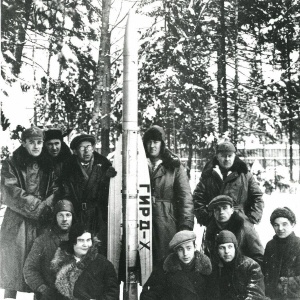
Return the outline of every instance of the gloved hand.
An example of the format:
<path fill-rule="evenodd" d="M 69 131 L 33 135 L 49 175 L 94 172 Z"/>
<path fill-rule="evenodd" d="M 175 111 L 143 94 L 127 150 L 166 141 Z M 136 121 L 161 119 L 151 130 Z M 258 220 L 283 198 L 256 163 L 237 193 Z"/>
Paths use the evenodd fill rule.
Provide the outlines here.
<path fill-rule="evenodd" d="M 115 171 L 114 167 L 110 166 L 107 170 L 105 176 L 111 178 L 116 176 L 117 174 L 116 169 Z"/>

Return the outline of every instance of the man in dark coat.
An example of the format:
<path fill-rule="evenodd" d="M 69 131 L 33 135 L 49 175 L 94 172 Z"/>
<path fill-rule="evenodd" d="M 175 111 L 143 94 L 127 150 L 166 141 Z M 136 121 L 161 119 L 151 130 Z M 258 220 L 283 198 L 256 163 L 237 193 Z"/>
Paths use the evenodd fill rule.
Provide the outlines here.
<path fill-rule="evenodd" d="M 273 300 L 300 300 L 300 238 L 296 236 L 293 230 L 296 223 L 296 218 L 294 212 L 287 207 L 275 209 L 271 215 L 270 220 L 276 234 L 271 241 L 268 242 L 265 251 L 263 265 L 263 272 L 265 276 L 266 294 L 269 297 Z"/>
<path fill-rule="evenodd" d="M 72 154 L 69 148 L 65 142 L 63 140 L 63 135 L 61 130 L 59 129 L 49 129 L 45 132 L 44 147 L 47 151 L 47 153 L 49 157 L 53 164 L 55 173 L 58 179 L 60 177 L 62 170 L 62 168 L 63 162 L 70 158 Z"/>
<path fill-rule="evenodd" d="M 54 193 L 56 189 L 54 172 L 42 148 L 44 135 L 42 130 L 36 127 L 32 127 L 22 132 L 22 145 L 14 151 L 12 156 L 3 162 L 1 173 L 1 190 L 3 203 L 7 206 L 1 228 L 0 239 L 0 263 L 1 267 L 0 276 L 0 287 L 6 290 L 3 298 L 16 298 L 16 291 L 26 292 L 30 291 L 23 278 L 23 267 L 27 256 L 36 237 L 41 233 L 43 215 L 46 219 L 47 212 L 52 212 Z"/>
<path fill-rule="evenodd" d="M 234 211 L 232 198 L 225 195 L 219 195 L 210 202 L 208 206 L 209 211 L 213 211 L 213 218 L 208 225 L 203 241 L 204 252 L 213 260 L 216 258 L 217 254 L 215 251 L 215 239 L 220 232 L 225 229 L 234 233 L 237 239 L 238 247 L 241 253 L 242 254 L 251 258 L 261 265 L 263 260 L 264 249 L 257 233 L 253 227 L 241 217 L 238 213 Z"/>
<path fill-rule="evenodd" d="M 158 299 L 166 300 L 170 299 L 175 300 L 199 300 L 206 299 L 207 276 L 212 272 L 211 263 L 208 257 L 202 253 L 196 250 L 195 243 L 196 236 L 194 232 L 184 230 L 175 234 L 169 245 L 169 247 L 173 252 L 160 264 L 154 270 L 143 288 L 140 299 L 143 300 L 153 300 Z"/>
<path fill-rule="evenodd" d="M 71 202 L 67 200 L 59 200 L 54 207 L 54 218 L 50 228 L 43 234 L 36 239 L 26 260 L 23 272 L 24 274 L 25 281 L 35 294 L 37 300 L 51 300 L 56 299 L 55 284 L 55 274 L 50 270 L 51 260 L 53 259 L 54 255 L 60 244 L 60 242 L 68 240 L 69 231 L 73 221 L 73 215 L 75 220 L 74 210 Z"/>
<path fill-rule="evenodd" d="M 75 137 L 71 142 L 70 146 L 74 153 L 69 160 L 65 162 L 63 167 L 61 184 L 62 190 L 62 197 L 72 201 L 76 215 L 80 222 L 88 226 L 92 233 L 96 235 L 102 243 L 102 249 L 101 253 L 106 256 L 107 254 L 107 230 L 108 208 L 108 200 L 109 184 L 110 178 L 115 176 L 116 172 L 107 158 L 95 151 L 95 139 L 93 135 L 82 134 Z"/>
<path fill-rule="evenodd" d="M 208 295 L 207 299 L 212 300 L 260 300 L 267 299 L 265 296 L 265 290 L 263 276 L 259 264 L 250 258 L 246 256 L 241 255 L 239 251 L 237 241 L 235 235 L 231 232 L 223 229 L 217 237 L 216 242 L 216 248 L 218 253 L 219 261 L 217 262 L 213 262 L 212 269 L 212 273 L 208 279 Z"/>
<path fill-rule="evenodd" d="M 195 214 L 200 225 L 207 226 L 213 215 L 208 211 L 207 206 L 212 199 L 217 196 L 222 194 L 230 196 L 233 200 L 235 211 L 251 224 L 256 224 L 260 222 L 262 216 L 264 204 L 262 197 L 263 194 L 258 184 L 244 162 L 236 156 L 235 152 L 236 152 L 234 145 L 228 141 L 218 144 L 216 156 L 206 165 L 201 175 L 200 180 L 195 189 L 193 195 L 195 210 Z"/>
<path fill-rule="evenodd" d="M 194 207 L 188 178 L 186 172 L 180 162 L 179 158 L 165 147 L 165 131 L 160 127 L 155 125 L 146 131 L 143 137 L 143 143 L 148 161 L 151 183 L 152 206 L 153 222 L 153 261 L 154 265 L 164 258 L 168 255 L 168 245 L 175 233 L 181 230 L 193 230 L 194 222 Z"/>

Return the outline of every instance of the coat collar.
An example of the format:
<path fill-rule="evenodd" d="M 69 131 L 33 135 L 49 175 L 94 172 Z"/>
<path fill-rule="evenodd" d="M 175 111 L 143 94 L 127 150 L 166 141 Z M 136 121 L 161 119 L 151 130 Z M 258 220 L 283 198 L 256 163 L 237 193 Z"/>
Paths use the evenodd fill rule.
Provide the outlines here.
<path fill-rule="evenodd" d="M 204 275 L 208 275 L 210 274 L 212 270 L 210 261 L 208 257 L 198 251 L 195 251 L 195 271 Z M 183 270 L 182 269 L 179 258 L 176 253 L 171 253 L 165 260 L 163 266 L 163 270 L 168 273 L 174 273 L 177 271 Z"/>

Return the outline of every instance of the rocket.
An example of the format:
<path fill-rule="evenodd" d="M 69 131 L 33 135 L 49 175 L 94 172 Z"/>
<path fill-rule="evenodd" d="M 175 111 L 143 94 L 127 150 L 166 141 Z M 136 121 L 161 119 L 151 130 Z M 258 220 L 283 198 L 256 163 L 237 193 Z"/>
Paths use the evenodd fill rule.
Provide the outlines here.
<path fill-rule="evenodd" d="M 119 267 L 121 248 L 125 253 L 125 280 L 123 294 L 123 300 L 138 300 L 138 284 L 143 285 L 147 280 L 152 270 L 152 213 L 150 180 L 147 160 L 138 125 L 138 39 L 134 15 L 130 12 L 128 16 L 125 32 L 124 40 L 123 61 L 123 113 L 122 136 L 117 140 L 114 161 L 114 165 L 118 173 L 116 177 L 112 178 L 110 182 L 108 214 L 108 250 L 107 257 L 114 265 L 117 272 Z"/>

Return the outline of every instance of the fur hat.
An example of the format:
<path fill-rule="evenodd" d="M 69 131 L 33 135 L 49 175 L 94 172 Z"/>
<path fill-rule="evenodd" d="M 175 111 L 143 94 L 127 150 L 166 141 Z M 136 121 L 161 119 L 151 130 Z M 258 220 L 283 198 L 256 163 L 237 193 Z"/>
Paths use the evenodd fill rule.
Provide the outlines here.
<path fill-rule="evenodd" d="M 53 139 L 58 139 L 62 141 L 63 139 L 62 131 L 59 129 L 50 129 L 46 131 L 45 132 L 45 138 L 44 140 L 45 142 Z"/>
<path fill-rule="evenodd" d="M 57 213 L 62 211 L 66 211 L 71 212 L 74 216 L 74 208 L 72 203 L 68 200 L 62 199 L 64 200 L 60 200 L 55 204 L 53 212 L 55 217 Z"/>
<path fill-rule="evenodd" d="M 144 144 L 148 142 L 150 140 L 161 141 L 165 143 L 165 133 L 162 127 L 161 127 L 157 125 L 154 125 L 148 129 L 145 133 L 143 137 L 143 140 Z"/>
<path fill-rule="evenodd" d="M 231 152 L 235 153 L 236 151 L 236 149 L 234 145 L 230 142 L 228 141 L 224 141 L 226 142 L 223 142 L 217 145 L 217 153 L 222 152 Z"/>
<path fill-rule="evenodd" d="M 94 136 L 92 135 L 84 134 L 82 134 L 77 136 L 71 141 L 70 146 L 70 147 L 73 151 L 74 150 L 78 147 L 80 143 L 84 141 L 88 141 L 91 142 L 92 145 L 95 145 L 96 141 Z"/>
<path fill-rule="evenodd" d="M 35 139 L 44 139 L 44 134 L 43 130 L 35 126 L 33 126 L 29 128 L 24 130 L 22 133 L 21 138 L 22 141 L 26 141 L 26 139 L 34 138 Z"/>
<path fill-rule="evenodd" d="M 272 213 L 270 217 L 270 221 L 273 226 L 273 224 L 276 218 L 281 218 L 279 217 L 287 218 L 292 224 L 296 224 L 296 217 L 293 211 L 287 207 L 282 207 L 284 208 L 276 208 Z"/>
<path fill-rule="evenodd" d="M 238 243 L 235 235 L 230 231 L 226 230 L 222 230 L 216 237 L 216 246 L 221 245 L 219 244 L 233 243 L 236 249 L 238 248 Z"/>
<path fill-rule="evenodd" d="M 175 250 L 176 248 L 184 243 L 191 241 L 194 241 L 196 238 L 196 234 L 192 231 L 187 230 L 183 230 L 178 232 L 177 232 L 172 239 L 169 244 L 169 249 L 171 250 Z"/>
<path fill-rule="evenodd" d="M 208 205 L 208 210 L 212 211 L 217 205 L 224 204 L 229 204 L 232 208 L 233 204 L 233 201 L 231 197 L 226 195 L 219 195 L 212 199 Z"/>

